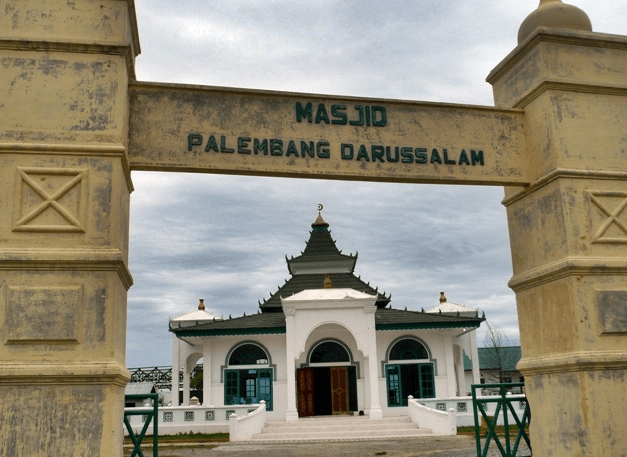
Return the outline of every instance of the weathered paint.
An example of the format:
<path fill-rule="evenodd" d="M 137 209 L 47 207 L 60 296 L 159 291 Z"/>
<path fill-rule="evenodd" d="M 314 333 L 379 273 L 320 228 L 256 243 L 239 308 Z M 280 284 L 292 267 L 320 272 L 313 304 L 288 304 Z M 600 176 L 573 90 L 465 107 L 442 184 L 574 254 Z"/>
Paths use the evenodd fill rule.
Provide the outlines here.
<path fill-rule="evenodd" d="M 626 426 L 627 310 L 624 299 L 627 295 L 627 231 L 626 220 L 627 194 L 625 166 L 625 119 L 627 115 L 627 38 L 562 30 L 538 29 L 495 69 L 488 79 L 493 85 L 497 105 L 524 108 L 532 184 L 526 188 L 507 188 L 504 202 L 507 207 L 514 275 L 509 284 L 516 293 L 523 357 L 517 366 L 525 377 L 532 418 L 530 431 L 534 454 L 556 457 L 591 456 L 624 456 L 627 448 Z"/>
<path fill-rule="evenodd" d="M 130 122 L 129 161 L 133 169 L 142 170 L 253 174 L 257 175 L 380 181 L 495 185 L 528 183 L 523 111 L 483 107 L 391 100 L 379 100 L 225 88 L 146 83 L 135 83 L 130 86 Z"/>
<path fill-rule="evenodd" d="M 627 340 L 623 299 L 627 291 L 627 225 L 622 225 L 626 189 L 624 123 L 627 113 L 627 41 L 625 37 L 542 28 L 531 34 L 489 75 L 498 109 L 491 108 L 145 83 L 134 83 L 134 58 L 140 51 L 132 1 L 73 2 L 62 0 L 3 1 L 0 17 L 0 117 L 4 125 L 0 135 L 0 345 L 0 416 L 10 427 L 0 427 L 0 447 L 6 455 L 121 455 L 123 392 L 128 376 L 125 366 L 126 291 L 133 281 L 127 269 L 130 168 L 405 182 L 434 182 L 518 185 L 505 190 L 515 275 L 510 283 L 517 296 L 523 354 L 519 369 L 526 375 L 534 452 L 546 456 L 625 456 Z M 269 154 L 254 153 L 255 138 L 268 141 Z M 312 103 L 311 123 L 306 103 Z M 213 134 L 218 150 L 208 140 Z"/>
<path fill-rule="evenodd" d="M 138 45 L 132 2 L 110 1 L 21 0 L 2 2 L 0 18 L 0 120 L 0 296 L 0 418 L 0 454 L 10 456 L 50 455 L 93 456 L 122 456 L 123 395 L 128 376 L 125 363 L 126 292 L 133 282 L 127 267 L 130 179 L 126 150 L 128 131 L 128 81 L 133 79 L 133 61 Z"/>

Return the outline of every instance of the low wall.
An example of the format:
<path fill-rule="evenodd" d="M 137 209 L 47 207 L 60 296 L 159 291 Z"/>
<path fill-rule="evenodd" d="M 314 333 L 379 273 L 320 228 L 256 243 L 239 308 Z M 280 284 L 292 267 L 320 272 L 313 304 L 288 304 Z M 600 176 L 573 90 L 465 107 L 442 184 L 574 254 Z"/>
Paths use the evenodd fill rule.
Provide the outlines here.
<path fill-rule="evenodd" d="M 241 417 L 238 415 L 231 415 L 229 420 L 230 426 L 230 442 L 241 441 L 248 441 L 252 439 L 253 435 L 261 433 L 262 430 L 266 422 L 266 408 L 265 401 L 262 400 L 258 409 Z"/>
<path fill-rule="evenodd" d="M 229 419 L 232 415 L 245 416 L 258 409 L 260 405 L 231 405 L 227 406 L 174 406 L 158 407 L 158 431 L 160 436 L 193 433 L 230 433 Z M 146 420 L 145 414 L 135 416 L 129 416 L 131 427 L 135 433 L 140 433 Z M 152 422 L 148 428 L 147 434 L 152 434 Z M 125 434 L 129 434 L 125 428 Z"/>
<path fill-rule="evenodd" d="M 410 396 L 408 400 L 408 404 L 409 414 L 413 422 L 417 424 L 419 428 L 430 429 L 434 435 L 457 435 L 457 429 L 455 412 L 452 408 L 446 411 L 441 411 L 424 406 L 420 404 Z"/>
<path fill-rule="evenodd" d="M 474 426 L 474 418 L 472 397 L 454 397 L 450 398 L 422 399 L 414 399 L 420 404 L 432 409 L 445 412 L 452 408 L 455 413 L 457 426 Z M 514 407 L 519 417 L 521 417 L 526 406 L 526 396 L 522 394 L 508 395 L 508 397 L 514 401 Z M 493 416 L 497 405 L 495 402 L 486 402 L 488 416 Z M 485 396 L 477 398 L 479 401 L 500 398 L 500 396 Z M 504 421 L 503 412 L 502 410 L 496 423 L 503 425 Z M 508 420 L 510 424 L 514 422 L 513 415 L 508 410 Z"/>

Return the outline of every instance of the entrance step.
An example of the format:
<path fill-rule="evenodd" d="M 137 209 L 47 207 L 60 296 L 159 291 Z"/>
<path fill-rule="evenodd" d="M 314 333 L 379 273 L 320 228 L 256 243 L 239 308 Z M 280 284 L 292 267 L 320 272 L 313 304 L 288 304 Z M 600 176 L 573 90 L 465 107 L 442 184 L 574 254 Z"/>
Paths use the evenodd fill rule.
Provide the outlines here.
<path fill-rule="evenodd" d="M 297 421 L 268 421 L 261 433 L 253 436 L 253 441 L 318 441 L 362 439 L 377 439 L 424 436 L 432 433 L 430 429 L 419 429 L 408 416 L 385 417 L 379 420 L 371 420 L 366 416 L 332 417 L 301 418 Z"/>

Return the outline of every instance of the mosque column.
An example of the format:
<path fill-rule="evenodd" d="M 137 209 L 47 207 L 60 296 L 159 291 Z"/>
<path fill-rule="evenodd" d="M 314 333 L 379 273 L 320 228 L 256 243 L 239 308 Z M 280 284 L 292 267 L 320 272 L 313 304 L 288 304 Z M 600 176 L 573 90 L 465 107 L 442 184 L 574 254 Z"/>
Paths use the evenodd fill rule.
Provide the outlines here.
<path fill-rule="evenodd" d="M 447 379 L 447 397 L 451 397 L 455 396 L 456 392 L 457 382 L 455 371 L 454 348 L 451 336 L 446 336 L 444 345 L 445 349 L 446 381 Z"/>
<path fill-rule="evenodd" d="M 480 384 L 480 369 L 477 343 L 476 330 L 473 330 L 469 338 L 470 342 L 470 356 L 472 364 L 472 380 L 471 384 Z M 469 391 L 471 386 L 468 386 Z"/>
<path fill-rule="evenodd" d="M 212 349 L 211 340 L 208 340 L 203 343 L 203 405 L 209 405 L 213 404 L 212 393 Z"/>
<path fill-rule="evenodd" d="M 296 402 L 296 375 L 295 354 L 294 321 L 295 309 L 284 308 L 286 319 L 286 359 L 287 381 L 287 404 L 286 421 L 298 421 L 298 412 Z"/>
<path fill-rule="evenodd" d="M 493 70 L 487 80 L 493 87 L 496 107 L 524 109 L 530 182 L 526 188 L 507 188 L 504 203 L 507 209 L 514 274 L 509 284 L 516 294 L 522 353 L 518 368 L 525 377 L 526 391 L 532 415 L 530 434 L 535 455 L 559 457 L 624 455 L 627 444 L 627 395 L 627 181 L 625 158 L 625 120 L 627 116 L 627 37 L 592 33 L 590 22 L 583 11 L 555 0 L 545 1 L 520 25 L 518 47 Z"/>
<path fill-rule="evenodd" d="M 377 343 L 375 323 L 375 318 L 376 306 L 366 306 L 365 308 L 367 323 L 368 347 L 368 367 L 370 394 L 370 404 L 369 415 L 370 419 L 380 419 L 384 416 L 380 405 L 379 384 L 379 377 Z"/>
<path fill-rule="evenodd" d="M 134 79 L 134 57 L 140 52 L 133 1 L 97 1 L 30 0 L 3 2 L 0 17 L 0 120 L 0 298 L 0 417 L 6 426 L 0 427 L 0 452 L 16 455 L 122 456 L 124 389 L 130 377 L 126 365 L 126 321 L 127 291 L 133 282 L 128 268 L 129 210 L 132 187 L 127 151 L 128 131 L 128 82 Z"/>
<path fill-rule="evenodd" d="M 190 379 L 191 381 L 189 362 L 189 357 L 187 357 L 183 365 L 183 397 L 182 406 L 190 406 Z"/>
<path fill-rule="evenodd" d="M 171 387 L 172 395 L 172 406 L 179 406 L 180 404 L 179 398 L 180 386 L 179 378 L 180 366 L 180 346 L 181 340 L 175 336 L 173 336 L 173 342 L 172 365 L 172 383 Z"/>

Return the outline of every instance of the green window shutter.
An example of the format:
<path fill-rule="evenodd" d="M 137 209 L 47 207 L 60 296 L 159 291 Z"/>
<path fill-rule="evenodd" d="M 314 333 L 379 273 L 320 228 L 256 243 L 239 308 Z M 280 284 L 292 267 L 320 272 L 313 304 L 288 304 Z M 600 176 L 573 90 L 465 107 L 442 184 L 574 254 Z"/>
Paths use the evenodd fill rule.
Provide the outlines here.
<path fill-rule="evenodd" d="M 225 370 L 225 404 L 228 405 L 239 404 L 239 370 Z"/>
<path fill-rule="evenodd" d="M 400 366 L 398 365 L 388 365 L 386 368 L 388 406 L 401 406 L 401 389 Z"/>
<path fill-rule="evenodd" d="M 429 363 L 424 364 L 419 364 L 420 388 L 420 398 L 435 398 L 435 390 L 434 375 L 433 364 Z"/>

